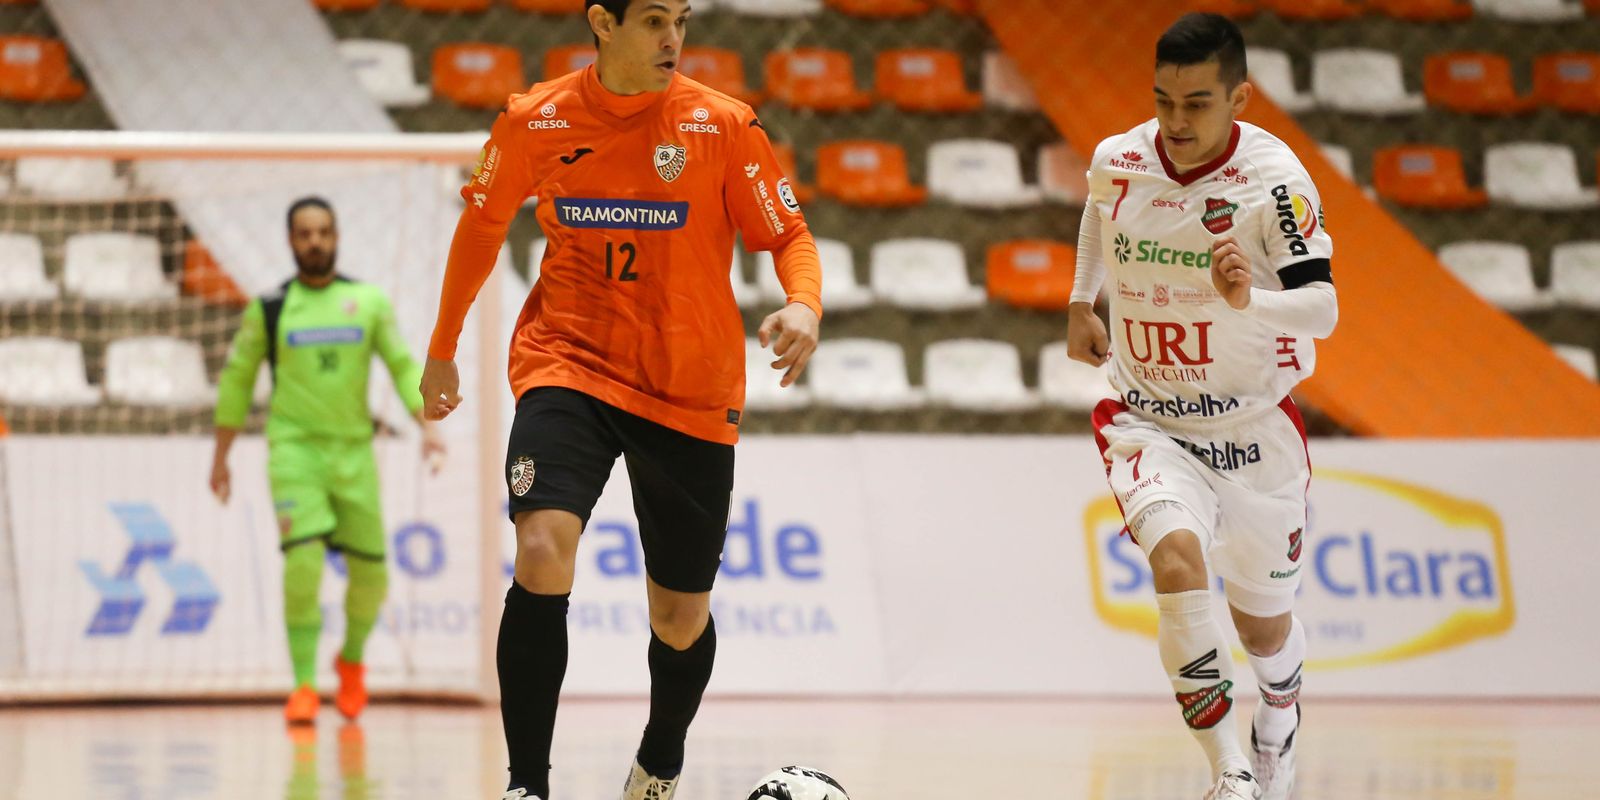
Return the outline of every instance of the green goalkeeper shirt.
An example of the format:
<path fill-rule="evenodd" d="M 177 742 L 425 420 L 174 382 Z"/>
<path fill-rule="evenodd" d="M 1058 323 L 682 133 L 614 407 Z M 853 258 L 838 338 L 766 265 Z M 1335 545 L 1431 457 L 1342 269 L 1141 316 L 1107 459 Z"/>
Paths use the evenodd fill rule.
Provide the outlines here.
<path fill-rule="evenodd" d="M 398 331 L 392 306 L 378 287 L 340 277 L 324 288 L 313 289 L 294 279 L 274 293 L 252 301 L 247 308 L 220 377 L 215 422 L 219 427 L 243 427 L 248 414 L 261 361 L 271 358 L 273 365 L 273 388 L 266 431 L 269 441 L 300 439 L 371 439 L 373 424 L 367 401 L 370 367 L 374 353 L 383 359 L 406 409 L 415 415 L 423 406 L 419 390 L 422 366 L 410 353 Z M 269 343 L 269 315 L 277 316 L 273 343 Z"/>

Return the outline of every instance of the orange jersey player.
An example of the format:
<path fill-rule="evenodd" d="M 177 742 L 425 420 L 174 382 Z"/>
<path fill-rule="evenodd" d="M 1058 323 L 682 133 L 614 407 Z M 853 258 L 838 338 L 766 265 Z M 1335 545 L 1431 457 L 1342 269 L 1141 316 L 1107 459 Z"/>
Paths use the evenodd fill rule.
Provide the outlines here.
<path fill-rule="evenodd" d="M 459 405 L 459 379 L 452 360 L 467 309 L 492 268 L 512 218 L 528 197 L 537 197 L 537 218 L 549 241 L 537 281 L 522 309 L 511 346 L 510 380 L 517 402 L 505 473 L 518 540 L 515 579 L 507 595 L 497 657 L 511 776 L 505 798 L 549 798 L 549 760 L 556 707 L 567 659 L 567 611 L 579 537 L 619 455 L 626 459 L 644 551 L 652 634 L 648 655 L 652 683 L 650 717 L 623 790 L 623 800 L 671 799 L 682 770 L 685 737 L 711 673 L 716 644 L 709 597 L 724 544 L 745 384 L 744 327 L 730 286 L 729 265 L 736 233 L 750 249 L 771 250 L 789 302 L 760 326 L 761 343 L 771 343 L 786 386 L 796 380 L 815 348 L 820 317 L 820 262 L 795 196 L 751 107 L 676 73 L 689 13 L 688 0 L 587 0 L 587 16 L 599 48 L 596 65 L 515 94 L 495 123 L 476 172 L 461 193 L 467 204 L 454 237 L 421 391 L 429 418 L 441 418 Z"/>

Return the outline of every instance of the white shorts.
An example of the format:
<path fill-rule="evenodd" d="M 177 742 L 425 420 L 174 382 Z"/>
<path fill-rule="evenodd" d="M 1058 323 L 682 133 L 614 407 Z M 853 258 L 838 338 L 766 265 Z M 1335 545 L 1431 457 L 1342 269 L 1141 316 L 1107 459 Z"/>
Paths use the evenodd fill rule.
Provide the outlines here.
<path fill-rule="evenodd" d="M 1155 501 L 1171 501 L 1188 510 L 1207 530 L 1196 530 L 1213 572 L 1224 579 L 1230 604 L 1251 616 L 1274 617 L 1290 611 L 1299 584 L 1304 552 L 1303 533 L 1307 518 L 1307 492 L 1311 473 L 1303 422 L 1296 405 L 1286 396 L 1277 410 L 1243 423 L 1199 435 L 1167 430 L 1133 413 L 1118 399 L 1103 400 L 1095 409 L 1092 420 L 1110 484 L 1126 521 L 1133 521 Z M 1168 532 L 1159 528 L 1136 540 L 1147 556 Z"/>

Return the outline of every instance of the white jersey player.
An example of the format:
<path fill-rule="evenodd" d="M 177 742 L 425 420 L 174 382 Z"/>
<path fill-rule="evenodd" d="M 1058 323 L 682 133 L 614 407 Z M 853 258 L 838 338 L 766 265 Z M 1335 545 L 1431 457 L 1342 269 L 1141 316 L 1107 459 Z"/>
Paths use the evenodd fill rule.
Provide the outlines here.
<path fill-rule="evenodd" d="M 1151 562 L 1159 609 L 1158 648 L 1187 723 L 1212 761 L 1214 783 L 1206 799 L 1285 798 L 1292 791 L 1301 666 L 1306 648 L 1305 631 L 1291 611 L 1301 572 L 1310 466 L 1302 420 L 1288 394 L 1315 366 L 1314 339 L 1329 336 L 1338 316 L 1330 266 L 1333 245 L 1324 227 L 1318 193 L 1295 155 L 1283 142 L 1258 127 L 1234 121 L 1250 97 L 1241 32 L 1222 16 L 1190 13 L 1163 34 L 1156 52 L 1156 119 L 1100 143 L 1091 162 L 1069 326 L 1069 350 L 1074 358 L 1107 367 L 1120 399 L 1102 402 L 1092 417 L 1108 476 L 1132 535 Z M 1207 561 L 1224 582 L 1230 610 L 1262 692 L 1254 712 L 1251 758 L 1234 735 L 1232 659 L 1211 607 Z M 1110 334 L 1092 307 L 1102 287 L 1110 294 Z"/>

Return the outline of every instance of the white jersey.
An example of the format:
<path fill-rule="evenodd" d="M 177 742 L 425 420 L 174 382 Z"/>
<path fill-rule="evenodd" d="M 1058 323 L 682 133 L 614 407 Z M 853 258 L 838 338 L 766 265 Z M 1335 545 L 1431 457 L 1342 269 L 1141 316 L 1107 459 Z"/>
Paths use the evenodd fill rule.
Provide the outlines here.
<path fill-rule="evenodd" d="M 1171 427 L 1196 430 L 1237 423 L 1274 408 L 1298 382 L 1311 375 L 1315 364 L 1314 339 L 1286 334 L 1231 308 L 1214 289 L 1210 273 L 1212 241 L 1223 233 L 1235 237 L 1251 265 L 1253 286 L 1276 291 L 1330 279 L 1331 240 L 1324 229 L 1318 192 L 1294 153 L 1281 140 L 1253 125 L 1237 122 L 1227 149 L 1216 160 L 1177 177 L 1160 144 L 1158 122 L 1152 120 L 1098 145 L 1089 169 L 1090 211 L 1098 213 L 1101 256 L 1109 271 L 1111 347 L 1110 380 L 1132 412 Z"/>

